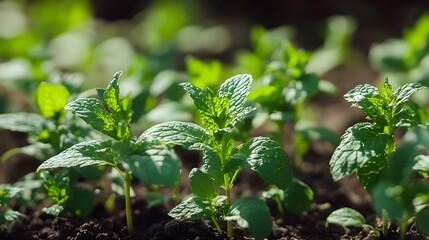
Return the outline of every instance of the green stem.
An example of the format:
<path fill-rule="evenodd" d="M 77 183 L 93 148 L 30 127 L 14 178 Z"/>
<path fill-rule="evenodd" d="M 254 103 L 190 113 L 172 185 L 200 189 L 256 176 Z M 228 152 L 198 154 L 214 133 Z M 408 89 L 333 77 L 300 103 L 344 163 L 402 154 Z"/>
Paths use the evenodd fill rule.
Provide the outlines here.
<path fill-rule="evenodd" d="M 230 177 L 228 173 L 227 173 L 225 174 L 224 175 L 224 188 L 226 199 L 226 204 L 228 207 L 231 203 L 230 192 L 231 187 L 232 187 L 230 183 Z M 222 166 L 226 166 L 227 162 L 226 164 L 225 144 L 225 139 L 226 138 L 222 137 L 221 148 L 221 155 L 220 157 Z M 229 239 L 232 239 L 233 237 L 233 226 L 231 221 L 227 221 L 227 232 Z"/>
<path fill-rule="evenodd" d="M 132 214 L 130 200 L 130 193 L 132 177 L 131 173 L 127 171 L 125 174 L 125 196 L 126 214 L 126 219 L 129 233 L 133 232 L 134 228 L 133 229 Z"/>
<path fill-rule="evenodd" d="M 400 232 L 400 239 L 403 240 L 405 239 L 405 235 L 407 230 L 408 220 L 408 218 L 406 214 L 403 218 L 401 225 Z"/>
<path fill-rule="evenodd" d="M 284 210 L 280 197 L 276 196 L 274 199 L 277 205 L 277 207 L 280 213 L 283 214 L 284 212 Z"/>
<path fill-rule="evenodd" d="M 294 107 L 294 111 L 293 130 L 292 129 L 293 133 L 292 135 L 293 137 L 293 142 L 295 150 L 295 166 L 299 168 L 301 167 L 303 160 L 303 154 L 300 152 L 302 151 L 297 148 L 298 142 L 302 141 L 302 138 L 299 133 L 295 129 L 298 122 L 300 121 L 304 105 L 304 102 L 298 102 Z"/>
<path fill-rule="evenodd" d="M 211 218 L 216 227 L 217 230 L 220 234 L 222 231 L 222 230 L 217 220 L 213 215 Z"/>
<path fill-rule="evenodd" d="M 125 182 L 125 196 L 126 214 L 126 218 L 128 231 L 129 233 L 133 232 L 134 228 L 133 229 L 132 214 L 130 200 L 131 181 L 132 181 L 133 178 L 130 172 L 124 172 L 117 166 L 113 166 L 113 168 L 115 168 L 124 180 Z"/>
<path fill-rule="evenodd" d="M 388 227 L 389 221 L 388 216 L 386 210 L 383 209 L 382 212 L 383 224 L 382 233 L 384 237 L 385 235 L 385 238 L 388 234 Z"/>

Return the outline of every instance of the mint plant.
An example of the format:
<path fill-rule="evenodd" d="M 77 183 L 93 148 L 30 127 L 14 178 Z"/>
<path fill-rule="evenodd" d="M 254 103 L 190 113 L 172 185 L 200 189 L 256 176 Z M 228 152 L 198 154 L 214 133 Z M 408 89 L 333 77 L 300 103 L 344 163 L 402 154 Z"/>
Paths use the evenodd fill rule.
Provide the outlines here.
<path fill-rule="evenodd" d="M 429 172 L 429 168 L 427 162 L 427 156 L 429 148 L 429 129 L 426 124 L 425 126 L 416 126 L 409 130 L 402 139 L 402 145 L 392 157 L 389 164 L 383 172 L 379 181 L 374 186 L 371 191 L 371 195 L 373 200 L 374 209 L 379 213 L 387 216 L 400 227 L 400 238 L 405 240 L 405 234 L 410 223 L 414 221 L 418 230 L 425 235 L 429 237 L 429 197 L 429 186 L 426 180 L 416 176 L 418 172 L 425 176 Z"/>
<path fill-rule="evenodd" d="M 186 199 L 170 211 L 169 215 L 177 220 L 210 218 L 218 230 L 222 231 L 218 220 L 227 220 L 227 233 L 229 238 L 233 238 L 233 230 L 232 221 L 236 221 L 239 226 L 247 228 L 250 234 L 257 239 L 262 239 L 270 233 L 272 224 L 268 207 L 264 201 L 255 197 L 242 197 L 232 202 L 231 195 L 231 190 L 234 186 L 234 182 L 241 169 L 247 168 L 256 171 L 267 182 L 280 189 L 286 191 L 292 180 L 292 170 L 287 154 L 278 143 L 266 137 L 256 137 L 237 146 L 232 137 L 232 129 L 249 113 L 253 111 L 253 107 L 246 107 L 246 101 L 251 88 L 252 78 L 249 74 L 241 74 L 230 78 L 221 85 L 216 93 L 209 88 L 203 90 L 190 83 L 181 83 L 182 87 L 190 94 L 201 117 L 204 127 L 188 122 L 173 121 L 159 124 L 154 126 L 141 135 L 139 139 L 155 139 L 167 144 L 178 145 L 186 149 L 203 151 L 203 162 L 201 167 L 193 169 L 189 176 L 191 188 L 193 195 Z M 218 186 L 223 190 L 223 194 L 218 192 Z"/>
<path fill-rule="evenodd" d="M 356 173 L 358 178 L 365 188 L 370 191 L 379 180 L 382 170 L 389 165 L 393 154 L 396 152 L 397 146 L 394 134 L 398 128 L 407 128 L 423 123 L 422 111 L 417 104 L 408 100 L 412 95 L 424 87 L 418 83 L 410 83 L 402 86 L 393 91 L 388 79 L 386 78 L 383 86 L 379 89 L 371 85 L 367 84 L 360 85 L 349 91 L 344 97 L 346 101 L 351 102 L 353 106 L 357 107 L 364 111 L 370 121 L 358 123 L 346 130 L 330 161 L 330 169 L 333 179 L 337 181 L 350 174 Z M 388 216 L 383 213 L 383 219 L 384 225 L 383 234 L 387 235 L 387 222 Z"/>
<path fill-rule="evenodd" d="M 354 106 L 359 108 L 366 113 L 367 118 L 372 121 L 366 122 L 358 123 L 346 130 L 339 145 L 336 149 L 330 161 L 330 168 L 333 179 L 337 181 L 345 176 L 356 172 L 359 179 L 365 188 L 371 188 L 381 170 L 387 165 L 391 156 L 396 150 L 396 143 L 393 135 L 398 128 L 403 127 L 410 127 L 417 124 L 422 123 L 421 112 L 417 104 L 408 99 L 413 94 L 425 87 L 418 83 L 410 83 L 402 86 L 393 91 L 386 77 L 383 87 L 380 89 L 368 84 L 359 85 L 344 95 L 344 98 Z"/>
<path fill-rule="evenodd" d="M 120 98 L 119 80 L 121 72 L 116 73 L 106 89 L 97 89 L 99 99 L 93 98 L 81 98 L 67 104 L 65 108 L 82 119 L 93 128 L 108 136 L 110 139 L 102 140 L 89 140 L 78 143 L 42 163 L 37 170 L 39 172 L 55 168 L 82 168 L 88 166 L 110 166 L 117 171 L 124 181 L 124 186 L 127 224 L 129 232 L 133 231 L 132 215 L 130 202 L 131 194 L 131 180 L 135 176 L 149 185 L 155 184 L 157 185 L 174 186 L 180 175 L 181 170 L 180 163 L 172 150 L 165 146 L 158 143 L 152 139 L 142 138 L 137 139 L 131 132 L 130 122 L 132 118 L 131 101 L 130 97 Z"/>
<path fill-rule="evenodd" d="M 273 60 L 266 66 L 262 81 L 262 86 L 258 87 L 250 94 L 249 99 L 256 102 L 262 107 L 261 111 L 266 111 L 269 119 L 275 122 L 278 127 L 275 136 L 283 145 L 286 141 L 284 132 L 286 123 L 291 123 L 293 131 L 290 135 L 294 144 L 294 149 L 295 157 L 294 162 L 298 166 L 302 163 L 304 154 L 309 150 L 311 140 L 326 140 L 336 145 L 338 141 L 336 134 L 311 122 L 304 114 L 305 106 L 310 98 L 322 90 L 322 81 L 318 75 L 307 71 L 306 66 L 310 59 L 310 53 L 296 48 L 291 42 L 285 42 L 281 47 L 281 58 Z"/>
<path fill-rule="evenodd" d="M 98 135 L 93 131 L 77 122 L 64 111 L 64 107 L 69 100 L 71 93 L 64 85 L 59 85 L 46 82 L 42 82 L 38 87 L 35 93 L 35 103 L 39 110 L 39 113 L 29 113 L 25 112 L 0 114 L 0 128 L 27 133 L 30 144 L 26 146 L 11 149 L 2 156 L 2 162 L 17 154 L 26 154 L 42 161 L 66 149 L 76 143 L 87 140 L 91 138 L 98 138 Z M 26 184 L 21 184 L 22 191 L 18 194 L 17 199 L 25 205 L 39 201 L 41 199 L 31 197 L 37 191 L 41 192 L 41 187 L 45 187 L 48 193 L 48 197 L 51 197 L 48 185 L 44 184 L 44 179 L 49 178 L 54 178 L 57 176 L 48 176 L 47 172 L 44 177 L 36 176 Z M 59 205 L 51 206 L 56 211 L 46 211 L 57 216 L 61 211 L 67 205 L 66 209 L 72 211 L 78 215 L 83 217 L 90 213 L 93 205 L 88 201 L 84 204 L 80 204 L 74 205 L 66 199 L 62 203 L 61 209 Z M 73 179 L 80 177 L 85 179 L 99 180 L 103 169 L 92 167 L 87 167 L 81 170 L 69 169 L 70 173 L 65 174 L 68 179 L 70 175 L 76 175 Z M 85 191 L 85 189 L 74 186 L 75 180 L 67 181 L 69 192 Z M 91 191 L 86 194 L 90 199 L 95 198 L 95 192 Z M 94 179 L 94 177 L 99 177 L 98 179 Z"/>
<path fill-rule="evenodd" d="M 23 215 L 19 212 L 8 208 L 7 205 L 22 189 L 17 187 L 7 186 L 0 186 L 0 224 L 2 224 L 8 221 L 11 221 L 18 218 L 22 216 Z"/>

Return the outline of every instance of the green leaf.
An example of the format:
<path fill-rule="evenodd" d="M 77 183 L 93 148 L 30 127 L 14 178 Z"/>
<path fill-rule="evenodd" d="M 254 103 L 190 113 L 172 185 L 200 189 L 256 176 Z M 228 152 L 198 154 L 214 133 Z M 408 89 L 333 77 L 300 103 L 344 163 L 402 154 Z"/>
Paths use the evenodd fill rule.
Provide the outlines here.
<path fill-rule="evenodd" d="M 274 185 L 281 189 L 286 190 L 288 187 L 292 179 L 292 168 L 289 161 L 287 153 L 283 149 L 278 143 L 266 137 L 255 137 L 240 147 L 238 154 L 232 157 L 236 161 L 239 159 L 246 159 L 247 164 L 241 167 L 247 167 L 259 173 L 262 178 L 269 183 Z"/>
<path fill-rule="evenodd" d="M 243 109 L 246 102 L 251 89 L 252 79 L 251 75 L 247 74 L 241 74 L 232 77 L 226 80 L 220 87 L 217 94 L 219 98 L 229 98 L 229 110 L 228 114 L 232 120 L 239 115 Z"/>
<path fill-rule="evenodd" d="M 286 88 L 285 87 L 284 93 L 285 101 L 293 105 L 297 104 L 298 102 L 302 102 L 308 99 L 312 96 L 318 92 L 319 88 L 318 89 L 320 79 L 318 75 L 314 74 L 307 74 L 302 77 L 298 80 L 292 81 L 291 80 Z"/>
<path fill-rule="evenodd" d="M 345 134 L 342 136 L 340 145 L 336 149 L 330 161 L 330 167 L 332 176 L 335 181 L 337 181 L 347 175 L 351 174 L 364 166 L 369 159 L 385 154 L 385 150 L 391 136 L 384 134 L 382 129 L 375 125 L 368 123 L 358 123 L 346 130 Z"/>
<path fill-rule="evenodd" d="M 3 129 L 20 132 L 38 133 L 42 131 L 50 122 L 45 119 L 45 118 L 38 114 L 34 113 L 20 112 L 22 113 L 10 113 L 0 114 L 0 128 Z"/>
<path fill-rule="evenodd" d="M 183 201 L 178 205 L 171 210 L 168 214 L 171 217 L 178 220 L 183 220 L 187 219 L 196 220 L 201 219 L 205 217 L 208 217 L 213 216 L 214 213 L 210 210 L 210 202 L 206 200 L 202 197 L 195 196 L 191 196 L 191 197 Z"/>
<path fill-rule="evenodd" d="M 196 58 L 192 57 L 188 57 L 186 60 L 186 65 L 187 71 L 191 78 L 191 82 L 200 88 L 204 89 L 207 87 L 216 87 L 221 79 L 222 69 L 222 64 L 218 61 L 204 62 Z"/>
<path fill-rule="evenodd" d="M 106 110 L 100 101 L 94 98 L 82 98 L 74 101 L 66 105 L 65 109 L 72 111 L 75 115 L 81 118 L 95 129 L 113 138 L 117 139 L 117 130 L 118 126 L 111 114 Z"/>
<path fill-rule="evenodd" d="M 193 123 L 185 122 L 172 121 L 170 122 L 162 123 L 154 126 L 149 129 L 142 134 L 139 138 L 139 140 L 148 139 L 153 139 L 165 143 L 177 145 L 181 146 L 186 149 L 191 150 L 211 150 L 214 140 L 206 130 L 199 126 Z"/>
<path fill-rule="evenodd" d="M 0 212 L 0 224 L 2 224 L 9 221 L 12 221 L 22 216 L 23 216 L 20 212 L 9 209 L 8 209 L 4 212 Z"/>
<path fill-rule="evenodd" d="M 69 198 L 70 181 L 69 172 L 66 170 L 62 170 L 56 173 L 42 172 L 40 175 L 41 178 L 44 186 L 48 193 L 48 197 L 52 200 L 59 205 L 63 205 Z"/>
<path fill-rule="evenodd" d="M 145 197 L 148 203 L 147 204 L 147 208 L 149 209 L 153 207 L 161 205 L 168 201 L 169 197 L 158 192 L 148 192 Z"/>
<path fill-rule="evenodd" d="M 176 182 L 181 175 L 181 162 L 171 149 L 164 145 L 154 144 L 148 144 L 136 151 L 133 155 L 121 157 L 120 162 L 125 166 L 130 169 L 133 175 L 136 176 L 147 184 L 152 185 L 152 184 L 170 186 L 170 187 L 174 186 Z"/>
<path fill-rule="evenodd" d="M 429 235 L 429 209 L 427 208 L 417 213 L 416 218 L 416 226 L 419 231 L 426 235 Z"/>
<path fill-rule="evenodd" d="M 227 117 L 229 106 L 229 98 L 218 98 L 208 87 L 206 90 L 202 90 L 197 87 L 191 83 L 183 83 L 179 85 L 181 85 L 190 95 L 194 101 L 194 105 L 196 106 L 201 117 L 203 123 L 206 127 L 208 131 L 212 134 L 217 131 L 226 127 L 230 120 Z"/>
<path fill-rule="evenodd" d="M 411 95 L 426 87 L 423 86 L 419 83 L 409 83 L 402 86 L 401 86 L 395 90 L 394 95 L 396 97 L 396 101 L 394 107 L 396 107 L 402 103 L 408 100 Z"/>
<path fill-rule="evenodd" d="M 60 213 L 64 210 L 64 207 L 60 205 L 56 204 L 54 205 L 53 205 L 49 207 L 44 207 L 42 210 L 42 212 L 47 213 L 45 214 L 51 215 L 55 217 L 58 217 Z"/>
<path fill-rule="evenodd" d="M 279 88 L 275 86 L 270 85 L 268 86 L 263 86 L 251 91 L 251 92 L 248 97 L 250 102 L 251 101 L 255 101 L 264 105 L 277 104 L 280 100 L 281 92 Z"/>
<path fill-rule="evenodd" d="M 83 218 L 88 216 L 91 213 L 95 206 L 96 200 L 96 192 L 93 191 L 85 188 L 77 187 L 73 187 L 70 193 L 70 197 L 66 205 L 67 209 L 71 209 L 76 215 Z"/>
<path fill-rule="evenodd" d="M 122 107 L 119 96 L 119 80 L 122 73 L 123 72 L 116 72 L 112 80 L 109 84 L 107 88 L 104 90 L 98 90 L 99 95 L 101 99 L 105 102 L 109 110 L 111 110 L 116 113 L 118 113 L 122 111 Z"/>
<path fill-rule="evenodd" d="M 369 84 L 362 84 L 364 85 L 359 85 L 354 88 L 344 95 L 345 100 L 355 105 L 359 104 L 362 100 L 367 98 L 369 96 L 376 95 L 380 94 L 380 93 L 379 89 Z"/>
<path fill-rule="evenodd" d="M 89 140 L 75 145 L 67 149 L 55 156 L 47 160 L 40 165 L 37 169 L 37 171 L 48 169 L 64 167 L 68 168 L 77 166 L 81 167 L 93 165 L 102 165 L 107 164 L 112 165 L 116 165 L 120 154 L 117 150 L 118 144 L 110 140 L 102 141 L 104 140 Z"/>
<path fill-rule="evenodd" d="M 223 184 L 224 180 L 224 174 L 223 174 L 221 161 L 219 155 L 213 152 L 213 151 L 206 150 L 204 151 L 203 152 L 203 157 L 202 161 L 203 163 L 201 168 L 203 172 L 204 172 L 214 179 L 217 184 L 219 185 Z"/>
<path fill-rule="evenodd" d="M 5 205 L 14 197 L 20 192 L 24 189 L 16 187 L 15 187 L 6 187 L 2 189 L 0 189 L 0 207 L 1 207 Z"/>
<path fill-rule="evenodd" d="M 295 178 L 294 178 L 289 186 L 284 192 L 284 197 L 283 202 L 287 207 L 290 212 L 297 214 L 301 214 L 301 213 L 309 210 L 313 201 L 314 194 L 311 188 L 307 185 L 301 181 Z"/>
<path fill-rule="evenodd" d="M 264 201 L 255 197 L 242 197 L 232 203 L 224 219 L 228 221 L 236 221 L 239 226 L 248 230 L 250 235 L 258 239 L 263 239 L 271 233 L 272 225 L 271 215 L 268 207 Z"/>
<path fill-rule="evenodd" d="M 362 184 L 365 189 L 369 189 L 376 183 L 380 176 L 380 174 L 387 164 L 387 160 L 385 156 L 375 156 L 367 161 L 364 165 L 357 170 L 357 174 L 358 178 Z"/>
<path fill-rule="evenodd" d="M 384 211 L 387 211 L 389 218 L 393 220 L 398 220 L 402 218 L 407 210 L 405 205 L 404 207 L 403 197 L 399 196 L 405 191 L 403 187 L 387 181 L 388 180 L 380 180 L 371 190 L 371 196 L 373 200 L 373 204 L 374 208 L 379 215 Z"/>
<path fill-rule="evenodd" d="M 347 208 L 343 208 L 336 210 L 330 214 L 327 218 L 327 223 L 339 224 L 340 225 L 347 227 L 363 227 L 365 223 L 365 219 L 362 214 L 357 211 L 353 209 L 349 208 L 345 207 Z"/>
<path fill-rule="evenodd" d="M 394 110 L 393 117 L 393 121 L 395 125 L 395 127 L 409 127 L 414 126 L 417 124 L 422 124 L 425 120 L 426 122 L 426 116 L 422 117 L 420 113 L 423 112 L 424 115 L 425 110 L 414 102 L 408 101 L 409 102 L 404 102 L 396 106 Z"/>
<path fill-rule="evenodd" d="M 42 82 L 39 86 L 36 92 L 36 103 L 42 115 L 48 118 L 58 117 L 60 113 L 64 110 L 64 107 L 67 103 L 70 94 L 66 87 L 62 85 L 56 85 L 48 83 Z"/>
<path fill-rule="evenodd" d="M 418 171 L 425 174 L 427 176 L 429 176 L 429 156 L 427 155 L 419 155 L 415 158 L 416 162 L 414 166 L 413 165 L 413 170 Z"/>
<path fill-rule="evenodd" d="M 190 182 L 192 193 L 197 196 L 204 197 L 202 198 L 210 199 L 217 195 L 216 186 L 215 181 L 207 174 L 196 168 L 192 169 L 189 175 Z"/>

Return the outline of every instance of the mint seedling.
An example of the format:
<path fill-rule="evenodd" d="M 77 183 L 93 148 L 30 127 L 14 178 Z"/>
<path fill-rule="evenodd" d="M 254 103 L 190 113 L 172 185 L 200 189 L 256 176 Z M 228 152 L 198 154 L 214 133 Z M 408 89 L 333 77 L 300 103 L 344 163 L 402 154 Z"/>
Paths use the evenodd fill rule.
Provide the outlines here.
<path fill-rule="evenodd" d="M 262 86 L 256 89 L 249 95 L 249 99 L 259 104 L 266 113 L 267 118 L 275 122 L 279 129 L 273 135 L 283 144 L 286 142 L 284 130 L 287 123 L 291 123 L 293 131 L 290 135 L 294 144 L 294 149 L 295 157 L 294 162 L 298 166 L 302 163 L 304 154 L 308 152 L 312 140 L 325 140 L 336 145 L 338 141 L 336 134 L 329 130 L 318 126 L 304 115 L 305 106 L 310 98 L 321 91 L 321 87 L 323 82 L 318 75 L 307 71 L 306 67 L 310 59 L 310 53 L 297 48 L 291 42 L 286 42 L 281 45 L 280 58 L 272 60 L 266 67 L 262 80 Z"/>
<path fill-rule="evenodd" d="M 333 179 L 337 181 L 348 175 L 356 172 L 360 181 L 366 189 L 371 190 L 379 180 L 382 170 L 390 163 L 392 155 L 396 152 L 396 142 L 394 136 L 395 131 L 401 127 L 409 128 L 422 122 L 418 105 L 409 100 L 410 96 L 424 87 L 418 83 L 410 83 L 402 86 L 393 91 L 386 77 L 384 84 L 381 89 L 368 84 L 359 85 L 344 95 L 346 101 L 351 102 L 353 106 L 357 107 L 365 112 L 370 122 L 364 122 L 358 123 L 346 130 L 339 145 L 336 149 L 330 161 L 330 169 Z M 387 224 L 383 229 L 383 234 L 387 235 Z M 383 214 L 384 222 L 387 223 L 387 216 Z"/>
<path fill-rule="evenodd" d="M 80 98 L 66 105 L 65 109 L 69 110 L 74 114 L 82 119 L 93 128 L 110 137 L 110 139 L 104 140 L 89 140 L 78 143 L 74 145 L 55 156 L 47 160 L 38 167 L 37 171 L 63 167 L 66 168 L 76 167 L 77 169 L 92 165 L 99 166 L 110 166 L 117 171 L 124 181 L 125 185 L 124 189 L 125 195 L 126 215 L 128 230 L 133 232 L 133 227 L 130 202 L 131 192 L 131 181 L 134 176 L 150 185 L 155 184 L 170 186 L 174 186 L 180 175 L 181 168 L 180 162 L 172 150 L 167 147 L 156 142 L 151 139 L 136 138 L 131 132 L 130 123 L 133 113 L 131 109 L 131 99 L 127 97 L 120 99 L 119 92 L 119 80 L 121 73 L 116 73 L 106 89 L 96 89 L 100 99 L 90 98 Z"/>
<path fill-rule="evenodd" d="M 20 217 L 22 214 L 17 211 L 12 210 L 7 208 L 7 204 L 22 190 L 21 188 L 6 186 L 1 186 L 0 189 L 0 224 L 2 224 L 8 221 L 11 221 Z"/>
<path fill-rule="evenodd" d="M 339 145 L 336 149 L 330 161 L 331 174 L 336 181 L 347 175 L 357 172 L 358 177 L 366 189 L 370 187 L 375 182 L 379 173 L 387 164 L 390 157 L 396 150 L 396 143 L 393 135 L 398 128 L 403 127 L 409 127 L 421 123 L 418 107 L 414 102 L 408 101 L 410 96 L 425 87 L 418 83 L 410 83 L 398 88 L 393 92 L 388 80 L 386 79 L 383 87 L 379 89 L 368 84 L 360 85 L 345 94 L 345 100 L 364 111 L 371 122 L 366 122 L 358 123 L 346 130 Z"/>
<path fill-rule="evenodd" d="M 232 129 L 245 118 L 246 114 L 250 113 L 254 108 L 244 106 L 251 88 L 252 78 L 247 74 L 242 74 L 230 78 L 224 82 L 216 93 L 208 88 L 203 90 L 190 83 L 181 84 L 186 91 L 190 94 L 199 113 L 204 127 L 192 123 L 175 121 L 163 123 L 154 126 L 141 135 L 139 139 L 152 138 L 168 144 L 178 145 L 186 149 L 203 151 L 203 162 L 201 168 L 194 168 L 189 175 L 191 188 L 193 195 L 171 210 L 169 215 L 177 220 L 210 218 L 220 232 L 221 230 L 218 220 L 227 220 L 227 235 L 232 239 L 233 233 L 232 221 L 236 221 L 239 226 L 247 228 L 251 236 L 261 240 L 270 233 L 272 224 L 268 207 L 264 201 L 255 197 L 244 197 L 232 202 L 230 194 L 235 180 L 241 169 L 245 168 L 255 170 L 267 182 L 278 188 L 286 191 L 292 180 L 292 170 L 287 154 L 278 143 L 266 137 L 256 137 L 236 147 L 232 137 Z M 222 188 L 224 194 L 218 193 L 218 187 Z"/>
<path fill-rule="evenodd" d="M 429 235 L 429 186 L 427 181 L 420 177 L 416 177 L 416 171 L 425 175 L 428 171 L 425 157 L 429 149 L 429 129 L 427 125 L 425 126 L 417 126 L 410 129 L 404 136 L 400 147 L 390 160 L 389 165 L 384 169 L 379 181 L 375 184 L 371 190 L 371 196 L 373 200 L 374 209 L 379 213 L 387 216 L 400 227 L 400 235 L 401 239 L 405 239 L 405 235 L 411 220 L 414 221 L 416 226 L 419 231 L 427 236 Z"/>

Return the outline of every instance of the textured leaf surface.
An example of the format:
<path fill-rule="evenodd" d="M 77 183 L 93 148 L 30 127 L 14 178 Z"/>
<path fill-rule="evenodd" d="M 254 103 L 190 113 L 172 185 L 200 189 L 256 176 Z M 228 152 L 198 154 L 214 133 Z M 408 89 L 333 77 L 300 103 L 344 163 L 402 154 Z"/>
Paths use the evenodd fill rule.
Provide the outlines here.
<path fill-rule="evenodd" d="M 116 131 L 117 125 L 111 114 L 106 110 L 100 101 L 94 98 L 89 98 L 85 99 L 81 98 L 83 99 L 78 99 L 66 105 L 65 109 L 71 110 L 75 115 L 81 118 L 95 129 L 113 138 L 117 138 Z"/>
<path fill-rule="evenodd" d="M 204 198 L 196 196 L 192 196 L 182 202 L 174 208 L 168 213 L 169 216 L 175 219 L 180 220 L 190 219 L 194 220 L 201 219 L 205 217 L 210 217 L 213 213 L 208 209 L 209 205 L 209 201 L 208 203 Z"/>
<path fill-rule="evenodd" d="M 229 109 L 229 99 L 225 97 L 221 98 L 217 97 L 209 88 L 202 90 L 197 87 L 191 83 L 181 83 L 182 87 L 188 92 L 194 101 L 194 104 L 197 108 L 200 115 L 203 123 L 209 132 L 213 134 L 217 130 L 225 128 L 229 121 L 227 114 Z"/>
<path fill-rule="evenodd" d="M 150 144 L 137 151 L 135 154 L 121 158 L 121 162 L 126 164 L 129 168 L 134 176 L 136 176 L 147 184 L 151 185 L 153 184 L 169 186 L 174 186 L 181 173 L 181 162 L 171 149 L 164 145 L 154 145 Z"/>
<path fill-rule="evenodd" d="M 263 239 L 269 235 L 271 231 L 272 226 L 271 215 L 268 207 L 264 201 L 258 198 L 254 197 L 243 197 L 233 202 L 228 211 L 225 220 L 231 220 L 236 221 L 239 226 L 243 228 L 247 229 L 251 236 L 255 237 L 255 239 Z"/>
<path fill-rule="evenodd" d="M 218 91 L 218 97 L 221 98 L 225 98 L 225 97 L 229 99 L 229 114 L 228 114 L 231 118 L 235 118 L 242 110 L 249 94 L 251 89 L 252 79 L 251 75 L 247 74 L 241 74 L 232 77 L 226 80 L 220 87 Z"/>
<path fill-rule="evenodd" d="M 395 90 L 394 94 L 396 98 L 395 107 L 400 104 L 408 100 L 409 98 L 409 97 L 423 88 L 425 87 L 420 84 L 421 83 L 409 83 L 402 86 L 401 86 Z"/>
<path fill-rule="evenodd" d="M 114 165 L 117 163 L 118 159 L 120 153 L 113 146 L 114 142 L 109 140 L 105 141 L 99 140 L 90 140 L 75 145 L 69 148 L 57 155 L 47 160 L 40 165 L 36 170 L 39 171 L 44 169 L 48 169 L 64 167 L 71 167 L 80 166 L 80 167 L 92 165 L 98 165 L 109 164 Z"/>
<path fill-rule="evenodd" d="M 364 188 L 369 189 L 376 183 L 379 178 L 381 171 L 385 168 L 387 163 L 386 160 L 387 160 L 385 156 L 375 156 L 367 161 L 362 167 L 357 170 L 357 175 Z"/>
<path fill-rule="evenodd" d="M 106 104 L 109 109 L 116 113 L 122 112 L 122 108 L 119 96 L 119 80 L 122 73 L 123 72 L 116 72 L 112 80 L 109 84 L 105 91 L 104 91 L 102 96 L 100 96 Z"/>
<path fill-rule="evenodd" d="M 376 95 L 380 93 L 378 89 L 378 88 L 375 87 L 369 84 L 362 84 L 364 85 L 359 85 L 354 88 L 344 95 L 345 100 L 353 104 L 353 105 L 357 104 L 367 97 L 368 96 L 372 95 Z"/>
<path fill-rule="evenodd" d="M 252 139 L 248 142 L 242 145 L 237 156 L 233 157 L 239 159 L 246 158 L 247 163 L 244 167 L 249 167 L 253 170 L 259 173 L 262 178 L 269 183 L 274 185 L 283 190 L 287 189 L 292 179 L 292 168 L 289 161 L 287 153 L 283 149 L 278 143 L 266 137 L 257 137 Z"/>
<path fill-rule="evenodd" d="M 181 146 L 189 150 L 211 150 L 212 146 L 213 139 L 206 130 L 199 126 L 193 123 L 185 122 L 172 121 L 170 122 L 162 123 L 154 126 L 149 129 L 142 134 L 139 138 L 139 140 L 146 139 L 152 139 L 157 140 L 164 143 L 172 144 Z"/>
<path fill-rule="evenodd" d="M 198 196 L 209 199 L 217 195 L 216 186 L 214 180 L 207 174 L 196 168 L 195 168 L 190 172 L 189 176 L 192 193 L 197 196 Z"/>
<path fill-rule="evenodd" d="M 378 155 L 383 155 L 386 149 L 386 145 L 391 137 L 386 134 L 380 133 L 381 132 L 378 127 L 369 123 L 359 123 L 346 130 L 345 134 L 343 136 L 340 144 L 335 151 L 330 161 L 330 167 L 333 178 L 336 181 L 356 171 L 363 166 L 370 159 Z"/>
<path fill-rule="evenodd" d="M 332 223 L 341 225 L 347 227 L 362 227 L 365 223 L 365 219 L 362 214 L 353 209 L 349 208 L 342 208 L 333 212 L 328 216 L 327 221 L 328 223 Z"/>
<path fill-rule="evenodd" d="M 0 128 L 19 132 L 24 132 L 39 133 L 44 129 L 44 125 L 49 123 L 45 118 L 40 115 L 35 113 L 30 113 L 23 112 L 19 113 L 10 113 L 0 114 Z"/>
<path fill-rule="evenodd" d="M 224 181 L 222 168 L 221 163 L 221 161 L 218 154 L 217 154 L 212 151 L 206 150 L 207 151 L 203 151 L 203 164 L 201 168 L 202 170 L 213 178 L 218 185 L 221 185 Z"/>
<path fill-rule="evenodd" d="M 60 205 L 56 204 L 54 205 L 53 205 L 49 207 L 45 207 L 42 209 L 42 213 L 43 212 L 49 215 L 56 217 L 58 217 L 60 213 L 64 210 L 64 207 Z"/>
<path fill-rule="evenodd" d="M 41 83 L 38 88 L 36 92 L 36 102 L 39 109 L 42 115 L 49 118 L 54 117 L 59 113 L 63 111 L 64 107 L 67 103 L 70 94 L 66 87 L 62 85 L 56 85 L 48 83 Z"/>

